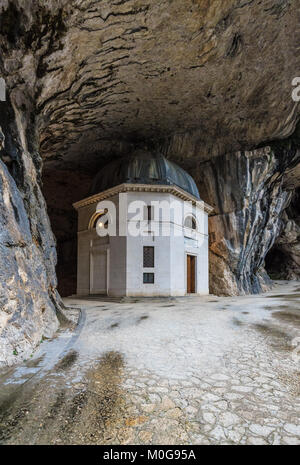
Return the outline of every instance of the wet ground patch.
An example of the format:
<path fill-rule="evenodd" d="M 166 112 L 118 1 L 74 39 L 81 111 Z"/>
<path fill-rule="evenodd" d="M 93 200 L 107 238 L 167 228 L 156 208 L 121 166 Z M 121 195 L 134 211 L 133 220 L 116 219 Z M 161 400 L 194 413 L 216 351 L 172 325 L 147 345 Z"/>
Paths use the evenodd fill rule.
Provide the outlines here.
<path fill-rule="evenodd" d="M 58 392 L 55 402 L 52 404 L 49 410 L 48 417 L 49 421 L 50 419 L 52 420 L 56 418 L 59 412 L 66 401 L 66 394 L 65 390 L 62 390 Z"/>
<path fill-rule="evenodd" d="M 300 293 L 294 293 L 292 294 L 287 294 L 269 295 L 264 297 L 269 298 L 276 299 L 279 298 L 288 300 L 292 300 L 300 298 Z"/>
<path fill-rule="evenodd" d="M 28 406 L 24 405 L 12 414 L 7 414 L 6 416 L 7 411 L 3 412 L 0 406 L 0 444 L 4 444 L 6 440 L 7 440 L 14 434 L 18 431 L 19 425 L 26 416 L 28 411 Z"/>
<path fill-rule="evenodd" d="M 124 409 L 125 402 L 122 387 L 122 381 L 124 362 L 121 353 L 111 351 L 102 355 L 84 375 L 82 382 L 78 384 L 66 386 L 61 376 L 55 376 L 55 371 L 36 383 L 32 382 L 13 392 L 0 406 L 0 443 L 5 444 L 103 444 L 116 434 L 115 423 L 121 428 L 126 416 Z M 51 389 L 48 388 L 51 379 Z"/>
<path fill-rule="evenodd" d="M 22 425 L 26 419 L 31 400 L 29 395 L 30 389 L 25 383 L 24 388 L 18 388 L 11 391 L 9 395 L 4 396 L 1 400 L 0 407 L 0 444 L 4 444 L 8 440 L 15 434 L 22 429 Z"/>
<path fill-rule="evenodd" d="M 54 369 L 61 371 L 69 369 L 76 361 L 78 357 L 78 352 L 74 350 L 70 350 L 62 359 L 58 361 L 59 362 L 55 365 Z"/>
<path fill-rule="evenodd" d="M 110 329 L 114 329 L 118 327 L 119 327 L 119 323 L 116 322 L 116 323 L 111 324 L 109 328 Z"/>
<path fill-rule="evenodd" d="M 143 321 L 148 319 L 150 317 L 148 315 L 144 315 L 142 316 L 138 319 L 137 323 L 139 323 Z"/>
<path fill-rule="evenodd" d="M 26 367 L 29 368 L 35 368 L 39 366 L 39 365 L 43 360 L 45 355 L 43 353 L 43 355 L 35 359 L 31 360 L 27 360 L 26 363 Z"/>
<path fill-rule="evenodd" d="M 280 311 L 272 313 L 274 314 L 271 315 L 282 322 L 290 324 L 298 328 L 300 328 L 300 313 L 298 314 L 296 314 L 291 312 Z"/>
<path fill-rule="evenodd" d="M 240 327 L 244 325 L 244 322 L 239 319 L 235 317 L 233 317 L 232 320 L 233 325 L 236 326 Z"/>
<path fill-rule="evenodd" d="M 272 311 L 274 310 L 274 306 L 267 305 L 263 307 L 265 309 L 263 310 Z"/>
<path fill-rule="evenodd" d="M 75 395 L 69 403 L 66 413 L 66 423 L 62 426 L 60 435 L 62 435 L 64 444 L 98 444 L 109 440 L 115 433 L 115 424 L 121 421 L 123 417 L 124 395 L 121 386 L 124 362 L 121 353 L 111 351 L 104 354 L 95 365 L 95 366 L 85 374 L 86 387 Z"/>
<path fill-rule="evenodd" d="M 267 341 L 275 350 L 284 351 L 290 351 L 291 349 L 290 338 L 288 334 L 282 330 L 273 326 L 269 324 L 260 323 L 256 323 L 251 326 L 261 334 L 265 336 Z"/>
<path fill-rule="evenodd" d="M 58 441 L 59 443 L 62 439 L 64 444 L 77 444 L 76 433 L 76 429 L 80 429 L 81 415 L 85 408 L 88 401 L 88 395 L 87 391 L 80 391 L 75 394 L 72 398 L 65 403 L 64 408 L 63 421 L 58 421 L 59 431 L 59 437 L 62 438 Z M 59 418 L 56 419 L 59 420 Z"/>
<path fill-rule="evenodd" d="M 51 425 L 57 423 L 58 423 L 60 415 L 63 410 L 65 405 L 67 401 L 67 397 L 66 390 L 62 388 L 56 395 L 56 397 L 53 403 L 49 405 L 48 410 L 46 415 L 44 415 L 39 426 L 40 430 L 39 435 L 42 438 L 45 434 L 46 436 L 49 429 L 51 432 Z M 63 413 L 62 417 L 65 418 L 65 416 Z M 47 443 L 47 441 L 44 442 Z"/>

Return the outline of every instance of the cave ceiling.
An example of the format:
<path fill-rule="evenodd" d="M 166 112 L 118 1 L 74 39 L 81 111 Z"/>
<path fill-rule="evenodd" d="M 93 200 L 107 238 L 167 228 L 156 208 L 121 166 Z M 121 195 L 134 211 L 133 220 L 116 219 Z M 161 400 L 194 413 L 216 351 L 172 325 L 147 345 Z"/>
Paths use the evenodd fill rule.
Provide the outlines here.
<path fill-rule="evenodd" d="M 174 0 L 46 1 L 41 8 L 36 1 L 14 1 L 13 15 L 10 11 L 12 2 L 2 1 L 2 32 L 15 14 L 20 20 L 19 32 L 6 32 L 5 70 L 10 76 L 11 91 L 17 93 L 26 86 L 35 102 L 39 128 L 40 150 L 46 166 L 59 168 L 76 166 L 91 173 L 104 159 L 123 153 L 136 143 L 159 145 L 168 155 L 189 160 L 203 160 L 229 151 L 254 147 L 272 140 L 285 138 L 292 134 L 299 117 L 299 105 L 292 100 L 292 79 L 300 73 L 299 44 L 299 1 L 273 0 Z"/>

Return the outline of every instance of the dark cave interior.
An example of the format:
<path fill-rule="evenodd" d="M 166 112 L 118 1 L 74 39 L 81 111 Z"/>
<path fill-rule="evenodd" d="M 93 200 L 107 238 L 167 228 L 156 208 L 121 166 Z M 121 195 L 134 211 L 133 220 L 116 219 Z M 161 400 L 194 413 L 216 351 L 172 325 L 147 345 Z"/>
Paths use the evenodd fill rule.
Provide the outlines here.
<path fill-rule="evenodd" d="M 268 253 L 265 260 L 266 270 L 272 279 L 284 279 L 288 280 L 293 279 L 299 279 L 300 275 L 300 249 L 299 245 L 300 233 L 300 189 L 297 187 L 293 195 L 290 203 L 283 215 L 281 233 L 276 240 L 273 246 Z"/>
<path fill-rule="evenodd" d="M 92 180 L 92 176 L 78 171 L 48 170 L 46 166 L 43 173 L 43 193 L 45 197 L 47 205 L 47 210 L 50 220 L 53 232 L 55 236 L 57 244 L 57 264 L 56 268 L 58 284 L 58 291 L 62 297 L 72 295 L 76 293 L 77 253 L 77 213 L 71 204 L 86 197 Z"/>

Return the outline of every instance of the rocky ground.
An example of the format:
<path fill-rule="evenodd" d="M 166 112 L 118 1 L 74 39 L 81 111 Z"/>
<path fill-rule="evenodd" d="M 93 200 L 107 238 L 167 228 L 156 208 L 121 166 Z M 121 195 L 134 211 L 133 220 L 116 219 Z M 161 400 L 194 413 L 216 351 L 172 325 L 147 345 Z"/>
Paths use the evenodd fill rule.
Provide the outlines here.
<path fill-rule="evenodd" d="M 130 300 L 120 301 L 105 299 L 65 299 L 75 320 L 77 311 L 73 308 L 82 308 L 76 331 L 60 330 L 55 339 L 43 342 L 37 352 L 21 365 L 1 372 L 0 403 L 0 443 L 5 444 L 284 444 L 300 444 L 300 358 L 298 352 L 300 329 L 300 283 L 279 282 L 271 292 L 257 296 L 219 298 L 214 296 L 176 299 Z"/>

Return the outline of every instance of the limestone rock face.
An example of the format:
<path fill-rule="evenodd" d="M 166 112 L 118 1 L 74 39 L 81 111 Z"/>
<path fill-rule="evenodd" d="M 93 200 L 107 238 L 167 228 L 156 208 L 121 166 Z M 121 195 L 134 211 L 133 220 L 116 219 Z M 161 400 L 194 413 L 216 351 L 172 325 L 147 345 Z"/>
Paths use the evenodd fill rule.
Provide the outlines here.
<path fill-rule="evenodd" d="M 31 137 L 24 137 L 24 126 L 13 108 L 10 101 L 1 103 L 0 122 L 1 132 L 0 189 L 0 364 L 12 364 L 20 358 L 28 357 L 33 349 L 43 338 L 52 336 L 59 324 L 58 317 L 65 320 L 60 311 L 61 307 L 61 301 L 56 289 L 56 279 L 55 270 L 56 260 L 55 239 L 51 231 L 49 220 L 46 211 L 46 205 L 39 186 L 39 170 L 40 160 L 37 153 L 29 153 L 27 147 Z"/>
<path fill-rule="evenodd" d="M 13 363 L 18 359 L 18 355 L 27 356 L 33 348 L 41 341 L 42 337 L 51 337 L 58 327 L 55 307 L 50 295 L 54 289 L 49 281 L 49 271 L 47 267 L 46 258 L 43 254 L 43 249 L 34 242 L 27 214 L 25 210 L 23 200 L 12 178 L 4 165 L 0 160 L 0 252 L 1 258 L 0 269 L 0 366 L 4 363 Z M 53 268 L 52 273 L 53 284 L 55 284 L 55 276 Z M 55 256 L 54 243 L 52 248 L 53 260 Z"/>
<path fill-rule="evenodd" d="M 298 2 L 282 0 L 247 1 L 243 0 L 164 0 L 159 2 L 146 0 L 108 1 L 95 2 L 89 0 L 81 2 L 71 1 L 61 11 L 62 30 L 59 39 L 54 38 L 52 49 L 39 62 L 41 90 L 37 102 L 41 115 L 41 153 L 48 158 L 58 153 L 68 160 L 82 164 L 86 163 L 86 148 L 89 143 L 90 152 L 106 152 L 110 147 L 109 140 L 148 139 L 158 140 L 168 137 L 176 142 L 178 135 L 186 134 L 187 144 L 185 156 L 207 157 L 260 144 L 265 141 L 288 136 L 294 129 L 299 109 L 291 97 L 293 77 L 297 71 L 298 21 Z"/>
<path fill-rule="evenodd" d="M 49 0 L 42 5 L 32 0 L 1 0 L 2 10 L 0 22 L 1 71 L 10 89 L 26 89 L 35 101 L 40 131 L 41 152 L 44 158 L 51 159 L 59 166 L 77 163 L 83 168 L 92 163 L 98 168 L 103 156 L 119 153 L 128 141 L 170 139 L 174 157 L 178 148 L 178 138 L 185 144 L 185 157 L 209 158 L 213 155 L 249 148 L 270 140 L 287 137 L 292 133 L 299 115 L 299 105 L 292 100 L 292 81 L 299 69 L 299 56 L 298 5 L 296 1 L 284 0 L 171 0 L 152 1 L 146 0 L 105 0 L 98 2 L 91 0 Z"/>
<path fill-rule="evenodd" d="M 291 192 L 284 188 L 284 174 L 288 165 L 294 166 L 300 161 L 300 150 L 281 147 L 280 151 L 274 147 L 266 147 L 261 149 L 214 158 L 208 162 L 200 164 L 198 172 L 200 195 L 214 207 L 214 214 L 209 219 L 210 239 L 210 291 L 219 294 L 230 295 L 244 293 L 256 293 L 267 289 L 271 283 L 265 269 L 265 258 L 282 229 L 282 215 L 291 198 Z"/>

